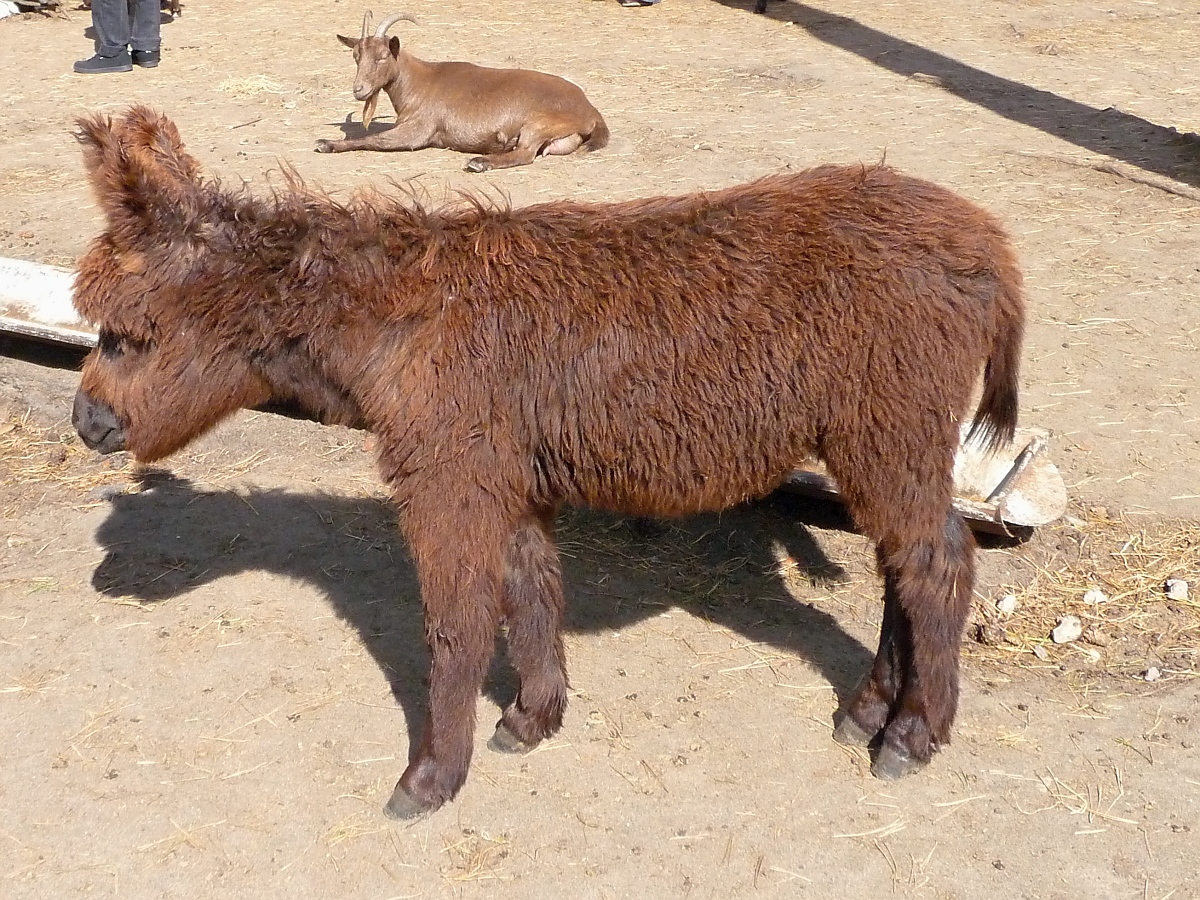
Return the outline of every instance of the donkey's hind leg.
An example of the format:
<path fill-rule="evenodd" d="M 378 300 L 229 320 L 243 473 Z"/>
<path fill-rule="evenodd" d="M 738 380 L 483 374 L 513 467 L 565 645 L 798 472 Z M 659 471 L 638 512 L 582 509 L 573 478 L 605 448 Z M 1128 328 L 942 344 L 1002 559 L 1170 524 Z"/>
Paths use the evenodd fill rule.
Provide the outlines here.
<path fill-rule="evenodd" d="M 974 541 L 964 521 L 955 511 L 949 510 L 937 535 L 900 542 L 890 538 L 881 542 L 880 556 L 889 595 L 897 598 L 896 609 L 905 624 L 896 630 L 898 650 L 892 672 L 892 683 L 898 689 L 872 770 L 877 777 L 895 779 L 922 768 L 942 745 L 948 744 L 958 704 L 960 647 L 963 629 L 971 603 L 974 580 Z"/>
<path fill-rule="evenodd" d="M 866 747 L 873 743 L 886 727 L 894 704 L 900 693 L 902 674 L 908 666 L 911 653 L 911 636 L 908 620 L 902 609 L 894 575 L 885 567 L 881 550 L 877 548 L 878 567 L 885 581 L 884 606 L 878 650 L 870 671 L 842 713 L 834 731 L 834 739 L 845 745 Z"/>
<path fill-rule="evenodd" d="M 509 657 L 518 674 L 520 684 L 517 697 L 505 710 L 489 743 L 491 749 L 502 752 L 517 752 L 531 748 L 560 729 L 567 700 L 568 687 L 560 630 L 563 607 L 563 589 L 558 554 L 551 537 L 550 525 L 553 512 L 548 510 L 519 525 L 506 550 L 502 605 L 508 621 L 507 641 Z"/>
<path fill-rule="evenodd" d="M 950 415 L 925 416 L 920 409 L 901 408 L 895 417 L 915 423 L 909 434 L 893 435 L 890 443 L 881 446 L 868 431 L 827 435 L 823 454 L 848 503 L 850 513 L 861 530 L 876 541 L 878 565 L 884 580 L 884 611 L 879 650 L 870 672 L 838 722 L 835 738 L 844 743 L 882 743 L 871 770 L 881 778 L 896 778 L 921 768 L 948 738 L 957 707 L 959 651 L 962 631 L 971 600 L 974 574 L 974 542 L 961 517 L 953 509 L 953 466 L 958 426 Z"/>

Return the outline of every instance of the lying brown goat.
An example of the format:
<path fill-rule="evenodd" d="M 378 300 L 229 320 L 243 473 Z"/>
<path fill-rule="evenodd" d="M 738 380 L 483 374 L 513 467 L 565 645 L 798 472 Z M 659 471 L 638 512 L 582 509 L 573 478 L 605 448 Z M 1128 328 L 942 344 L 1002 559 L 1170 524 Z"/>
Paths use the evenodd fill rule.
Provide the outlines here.
<path fill-rule="evenodd" d="M 394 816 L 417 816 L 453 798 L 466 779 L 472 753 L 476 703 L 502 619 L 520 688 L 492 737 L 493 749 L 528 749 L 561 728 L 568 688 L 562 641 L 563 587 L 552 527 L 562 503 L 656 516 L 719 510 L 771 492 L 809 454 L 825 459 L 859 528 L 876 541 L 885 597 L 879 654 L 837 728 L 839 740 L 879 744 L 873 772 L 890 779 L 920 768 L 949 739 L 958 699 L 959 641 L 972 596 L 975 544 L 952 504 L 952 465 L 974 386 L 985 372 L 972 433 L 997 445 L 1009 441 L 1015 425 L 1023 310 L 1017 261 L 1002 229 L 986 212 L 945 189 L 882 167 L 822 167 L 709 193 L 608 204 L 558 203 L 499 210 L 478 202 L 432 212 L 372 193 L 341 204 L 293 183 L 290 190 L 260 200 L 204 180 L 171 122 L 139 106 L 114 123 L 98 116 L 80 120 L 86 165 L 108 226 L 80 261 L 74 302 L 99 329 L 99 345 L 85 363 L 72 417 L 85 444 L 104 453 L 127 449 L 146 462 L 171 454 L 237 410 L 275 399 L 294 401 L 331 421 L 365 425 L 377 434 L 379 468 L 391 488 L 420 582 L 432 662 L 427 723 L 387 808 Z"/>
<path fill-rule="evenodd" d="M 438 148 L 479 155 L 466 162 L 466 171 L 477 172 L 530 164 L 538 156 L 570 154 L 582 146 L 592 151 L 606 146 L 610 134 L 603 119 L 578 86 L 560 77 L 529 70 L 487 68 L 464 62 L 426 62 L 406 53 L 397 37 L 387 38 L 387 30 L 400 19 L 416 21 L 401 13 L 384 19 L 372 35 L 368 35 L 371 12 L 365 14 L 360 39 L 337 35 L 339 41 L 353 49 L 357 68 L 353 91 L 355 98 L 364 102 L 364 129 L 370 126 L 380 90 L 388 94 L 398 117 L 394 128 L 364 137 L 317 141 L 317 152 L 361 150 L 397 151 Z"/>

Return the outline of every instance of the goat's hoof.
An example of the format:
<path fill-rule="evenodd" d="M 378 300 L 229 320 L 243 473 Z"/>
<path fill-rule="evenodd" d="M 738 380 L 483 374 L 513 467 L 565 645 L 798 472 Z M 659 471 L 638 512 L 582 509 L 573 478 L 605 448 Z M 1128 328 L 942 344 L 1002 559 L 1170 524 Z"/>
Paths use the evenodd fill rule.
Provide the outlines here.
<path fill-rule="evenodd" d="M 833 737 L 836 742 L 845 746 L 868 747 L 875 738 L 877 734 L 867 730 L 856 721 L 851 715 L 847 714 L 841 720 L 834 729 Z"/>
<path fill-rule="evenodd" d="M 469 160 L 464 167 L 465 172 L 480 173 L 490 170 L 492 167 L 489 161 L 482 157 L 477 157 Z"/>
<path fill-rule="evenodd" d="M 532 749 L 534 745 L 524 742 L 507 727 L 502 720 L 497 724 L 494 734 L 489 740 L 487 745 L 490 750 L 500 753 L 513 754 L 524 753 Z"/>
<path fill-rule="evenodd" d="M 929 760 L 922 760 L 914 756 L 907 751 L 893 746 L 885 742 L 881 747 L 871 766 L 871 772 L 875 777 L 885 781 L 894 781 L 916 773 L 928 765 Z"/>
<path fill-rule="evenodd" d="M 319 153 L 329 153 L 334 152 L 332 142 L 328 140 L 321 139 L 316 142 L 315 151 Z"/>
<path fill-rule="evenodd" d="M 385 815 L 390 819 L 410 822 L 420 819 L 436 810 L 441 804 L 426 804 L 409 794 L 402 785 L 398 783 L 395 788 L 392 796 L 384 808 Z"/>

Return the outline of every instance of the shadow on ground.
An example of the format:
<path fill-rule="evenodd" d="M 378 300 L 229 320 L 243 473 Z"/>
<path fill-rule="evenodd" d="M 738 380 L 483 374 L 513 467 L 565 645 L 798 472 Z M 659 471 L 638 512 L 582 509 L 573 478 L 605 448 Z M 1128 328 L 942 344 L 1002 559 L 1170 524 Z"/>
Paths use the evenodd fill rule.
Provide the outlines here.
<path fill-rule="evenodd" d="M 879 67 L 905 77 L 918 76 L 952 94 L 1010 120 L 1044 132 L 1092 152 L 1109 156 L 1140 168 L 1194 186 L 1200 186 L 1200 136 L 1160 125 L 1112 107 L 1101 109 L 975 68 L 952 58 L 862 24 L 856 20 L 797 2 L 770 0 L 765 14 L 775 20 L 793 23 L 826 44 L 857 55 Z M 718 0 L 722 5 L 745 10 L 753 9 L 753 0 Z"/>
<path fill-rule="evenodd" d="M 352 625 L 387 678 L 413 736 L 424 718 L 427 663 L 416 574 L 397 532 L 391 507 L 377 500 L 281 490 L 256 490 L 249 493 L 203 489 L 170 474 L 150 473 L 140 492 L 118 495 L 96 535 L 107 555 L 94 572 L 93 585 L 105 595 L 160 601 L 185 594 L 200 585 L 244 571 L 267 571 L 316 586 L 345 621 Z M 557 523 L 568 597 L 567 629 L 584 634 L 620 629 L 661 612 L 666 605 L 683 608 L 752 640 L 793 652 L 810 661 L 832 685 L 843 703 L 871 662 L 872 652 L 844 631 L 830 615 L 793 598 L 779 578 L 776 552 L 783 551 L 815 582 L 845 580 L 845 572 L 825 556 L 800 516 L 822 525 L 849 527 L 836 509 L 781 495 L 719 516 L 700 516 L 680 522 L 654 523 L 578 511 L 566 511 Z M 485 691 L 501 706 L 511 700 L 516 688 L 506 666 L 495 664 Z"/>

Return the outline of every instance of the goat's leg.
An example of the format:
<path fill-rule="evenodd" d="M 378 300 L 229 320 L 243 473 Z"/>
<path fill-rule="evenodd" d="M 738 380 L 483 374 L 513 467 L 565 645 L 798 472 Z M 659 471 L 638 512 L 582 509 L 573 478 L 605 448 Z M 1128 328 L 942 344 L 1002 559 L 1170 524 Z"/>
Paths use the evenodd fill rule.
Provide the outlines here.
<path fill-rule="evenodd" d="M 495 169 L 515 167 L 530 164 L 536 159 L 538 148 L 528 144 L 523 146 L 519 143 L 511 150 L 504 152 L 473 157 L 464 166 L 465 171 L 479 173 Z"/>
<path fill-rule="evenodd" d="M 532 163 L 538 155 L 564 155 L 574 152 L 583 144 L 583 138 L 575 124 L 552 121 L 527 122 L 522 128 L 514 146 L 504 151 L 476 156 L 467 162 L 464 170 L 477 173 L 493 169 L 515 167 Z"/>
<path fill-rule="evenodd" d="M 499 618 L 502 564 L 499 520 L 482 503 L 462 504 L 459 508 L 470 509 L 470 518 L 446 514 L 444 496 L 437 509 L 418 509 L 414 502 L 404 512 L 404 533 L 416 562 L 424 604 L 426 639 L 432 658 L 429 693 L 429 711 L 420 742 L 416 746 L 385 810 L 393 818 L 410 819 L 434 810 L 453 798 L 466 780 L 472 755 L 476 704 L 492 655 Z M 465 564 L 459 552 L 461 547 L 471 547 L 475 557 Z"/>
<path fill-rule="evenodd" d="M 503 752 L 517 752 L 531 748 L 560 729 L 567 700 L 568 687 L 560 629 L 563 607 L 563 589 L 558 555 L 550 533 L 552 511 L 548 510 L 519 526 L 509 543 L 506 555 L 503 591 L 503 608 L 508 620 L 507 641 L 509 657 L 518 674 L 520 683 L 517 697 L 505 710 L 489 743 L 491 749 Z"/>
<path fill-rule="evenodd" d="M 359 150 L 384 151 L 409 151 L 423 149 L 431 146 L 431 138 L 427 126 L 418 127 L 404 122 L 399 122 L 393 127 L 383 131 L 361 137 L 336 140 L 321 139 L 316 142 L 316 152 L 325 153 L 334 153 Z"/>

